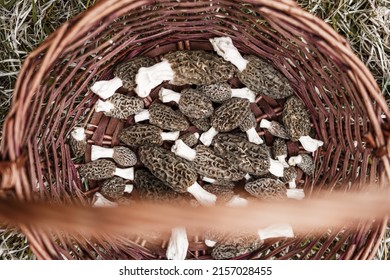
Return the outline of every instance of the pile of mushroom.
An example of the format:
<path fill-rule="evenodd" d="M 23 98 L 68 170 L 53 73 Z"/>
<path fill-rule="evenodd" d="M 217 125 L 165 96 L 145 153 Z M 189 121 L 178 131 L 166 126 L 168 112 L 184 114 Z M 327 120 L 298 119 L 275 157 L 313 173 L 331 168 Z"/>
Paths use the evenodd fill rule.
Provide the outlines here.
<path fill-rule="evenodd" d="M 209 39 L 215 52 L 197 51 L 177 51 L 164 54 L 160 62 L 149 57 L 136 57 L 118 64 L 113 71 L 113 79 L 97 81 L 89 88 L 100 97 L 92 109 L 108 118 L 116 118 L 122 122 L 124 128 L 116 134 L 116 145 L 95 145 L 91 137 L 94 132 L 82 127 L 74 127 L 69 134 L 69 143 L 79 176 L 86 184 L 96 181 L 98 186 L 92 200 L 93 207 L 114 207 L 121 204 L 130 204 L 140 200 L 175 203 L 191 203 L 195 207 L 211 207 L 217 203 L 230 207 L 246 207 L 253 200 L 266 200 L 303 199 L 305 195 L 303 187 L 304 176 L 312 176 L 315 171 L 315 162 L 311 154 L 322 146 L 324 142 L 312 138 L 310 115 L 303 102 L 296 95 L 287 78 L 267 61 L 252 55 L 242 56 L 229 37 Z M 204 235 L 204 242 L 210 248 L 211 256 L 217 259 L 228 259 L 251 253 L 260 248 L 266 238 L 293 238 L 294 234 L 292 226 L 283 224 L 266 227 L 254 232 L 223 233 L 208 228 Z M 183 259 L 187 257 L 188 244 L 186 228 L 179 226 L 172 229 L 167 248 L 166 259 Z M 280 104 L 280 114 L 272 117 L 254 110 L 253 105 L 261 99 L 263 94 Z M 238 88 L 231 81 L 238 78 L 243 86 Z"/>

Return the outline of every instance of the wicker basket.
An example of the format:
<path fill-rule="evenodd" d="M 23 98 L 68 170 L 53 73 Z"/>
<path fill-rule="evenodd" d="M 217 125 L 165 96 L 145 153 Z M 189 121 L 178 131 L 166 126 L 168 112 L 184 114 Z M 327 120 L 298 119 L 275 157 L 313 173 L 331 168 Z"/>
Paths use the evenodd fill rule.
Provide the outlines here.
<path fill-rule="evenodd" d="M 365 66 L 353 53 L 344 39 L 322 21 L 301 9 L 291 0 L 198 1 L 102 0 L 86 12 L 65 23 L 26 59 L 18 78 L 11 110 L 6 120 L 2 145 L 1 194 L 8 197 L 12 196 L 27 201 L 37 196 L 49 200 L 88 199 L 96 186 L 91 185 L 89 192 L 82 185 L 71 158 L 67 139 L 72 128 L 77 125 L 94 124 L 89 127 L 89 143 L 115 145 L 119 144 L 118 133 L 126 122 L 108 118 L 91 110 L 98 98 L 88 89 L 96 79 L 107 79 L 113 77 L 113 65 L 139 55 L 144 55 L 157 58 L 168 51 L 187 49 L 212 50 L 208 38 L 230 35 L 241 53 L 255 54 L 268 60 L 288 78 L 296 92 L 310 111 L 317 137 L 325 142 L 323 149 L 315 153 L 316 170 L 314 176 L 304 179 L 304 189 L 308 195 L 314 190 L 358 190 L 368 183 L 386 184 L 390 176 L 388 141 L 390 112 L 375 81 Z M 383 234 L 386 220 L 357 225 L 354 229 L 334 229 L 314 238 L 307 235 L 289 239 L 267 241 L 259 250 L 242 258 L 275 259 L 368 259 L 373 257 Z M 161 258 L 165 257 L 164 240 L 149 242 L 137 236 L 134 240 L 118 239 L 114 244 L 96 240 L 92 242 L 78 238 L 78 243 L 66 236 L 54 237 L 36 228 L 22 227 L 36 256 L 43 259 L 77 258 L 81 259 L 108 258 L 128 259 Z M 263 96 L 253 108 L 258 118 L 276 119 L 281 113 L 281 103 Z M 211 257 L 207 248 L 197 236 L 190 236 L 189 258 L 206 259 Z M 289 145 L 289 156 L 298 153 L 297 146 Z"/>

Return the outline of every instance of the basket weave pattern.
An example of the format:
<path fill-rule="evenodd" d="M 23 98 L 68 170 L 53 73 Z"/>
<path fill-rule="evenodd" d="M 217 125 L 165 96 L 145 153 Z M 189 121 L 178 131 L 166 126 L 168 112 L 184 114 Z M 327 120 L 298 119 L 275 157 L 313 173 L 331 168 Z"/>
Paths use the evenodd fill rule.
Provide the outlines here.
<path fill-rule="evenodd" d="M 77 125 L 93 124 L 88 129 L 88 144 L 115 146 L 119 144 L 118 134 L 126 123 L 94 112 L 92 108 L 98 98 L 89 89 L 95 80 L 113 78 L 113 65 L 139 55 L 154 57 L 157 62 L 161 55 L 173 50 L 196 49 L 213 50 L 207 39 L 214 37 L 230 36 L 241 53 L 254 54 L 268 60 L 285 75 L 310 112 L 317 137 L 325 142 L 323 149 L 315 153 L 316 170 L 314 176 L 303 181 L 306 194 L 314 190 L 359 189 L 368 183 L 386 184 L 390 176 L 388 142 L 390 111 L 375 81 L 365 66 L 352 52 L 345 40 L 322 21 L 299 8 L 295 2 L 289 0 L 201 1 L 157 1 L 113 0 L 99 2 L 94 7 L 63 25 L 27 58 L 19 75 L 11 108 L 4 127 L 4 140 L 1 147 L 1 194 L 29 201 L 37 196 L 43 199 L 71 201 L 77 198 L 83 204 L 97 185 L 93 185 L 86 191 L 72 162 L 67 139 L 72 128 Z M 353 230 L 335 229 L 314 239 L 306 235 L 293 239 L 268 241 L 256 252 L 244 258 L 368 259 L 373 257 L 384 230 L 385 220 L 359 225 Z M 38 258 L 46 259 L 69 258 L 112 258 L 110 251 L 114 249 L 116 259 L 165 257 L 165 241 L 149 242 L 137 236 L 132 240 L 118 238 L 113 249 L 104 241 L 95 241 L 103 250 L 99 250 L 86 240 L 75 245 L 70 238 L 59 236 L 56 243 L 50 235 L 34 228 L 22 228 Z M 258 119 L 274 119 L 281 115 L 282 104 L 263 96 L 252 108 Z M 193 258 L 204 259 L 210 258 L 207 248 L 197 236 L 191 236 L 189 249 Z M 289 155 L 297 155 L 298 147 L 290 144 Z M 91 160 L 88 152 L 85 160 Z M 320 244 L 319 250 L 312 250 Z"/>

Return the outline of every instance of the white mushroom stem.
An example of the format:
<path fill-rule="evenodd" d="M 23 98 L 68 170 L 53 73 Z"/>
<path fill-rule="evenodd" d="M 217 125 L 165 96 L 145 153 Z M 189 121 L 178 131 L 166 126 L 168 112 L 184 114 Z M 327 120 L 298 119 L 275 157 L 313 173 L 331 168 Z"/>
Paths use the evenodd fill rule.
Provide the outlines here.
<path fill-rule="evenodd" d="M 246 132 L 249 142 L 251 142 L 257 144 L 262 144 L 263 142 L 263 141 L 256 131 L 255 127 L 249 128 Z"/>
<path fill-rule="evenodd" d="M 213 127 L 212 126 L 209 130 L 203 133 L 202 134 L 200 137 L 200 141 L 206 146 L 210 146 L 214 137 L 218 134 L 218 131 Z"/>
<path fill-rule="evenodd" d="M 114 104 L 108 101 L 98 100 L 95 104 L 95 106 L 94 107 L 96 112 L 109 112 L 115 107 Z"/>
<path fill-rule="evenodd" d="M 287 155 L 278 155 L 280 156 L 276 156 L 277 160 L 282 163 L 285 168 L 288 168 L 289 166 L 289 165 L 286 161 L 286 159 Z"/>
<path fill-rule="evenodd" d="M 172 90 L 167 89 L 163 88 L 161 88 L 159 94 L 159 98 L 163 103 L 167 103 L 173 101 L 178 104 L 181 96 L 181 94 Z"/>
<path fill-rule="evenodd" d="M 97 128 L 99 126 L 91 124 L 87 124 L 88 127 L 92 127 Z"/>
<path fill-rule="evenodd" d="M 214 247 L 215 246 L 217 242 L 209 239 L 205 239 L 204 242 L 206 246 L 210 247 Z"/>
<path fill-rule="evenodd" d="M 302 161 L 302 156 L 300 155 L 292 157 L 290 157 L 290 159 L 288 160 L 288 164 L 291 166 L 296 166 L 296 165 L 301 163 Z"/>
<path fill-rule="evenodd" d="M 302 189 L 287 189 L 287 197 L 291 199 L 300 200 L 302 200 L 305 196 L 304 190 Z"/>
<path fill-rule="evenodd" d="M 81 127 L 75 127 L 71 133 L 71 137 L 75 139 L 77 141 L 82 141 L 86 139 L 86 136 L 85 129 Z"/>
<path fill-rule="evenodd" d="M 271 126 L 271 122 L 265 119 L 262 119 L 260 122 L 260 128 L 264 128 L 269 129 Z"/>
<path fill-rule="evenodd" d="M 238 195 L 234 195 L 226 204 L 226 206 L 231 207 L 246 207 L 248 204 L 249 203 L 247 199 L 243 198 Z"/>
<path fill-rule="evenodd" d="M 202 177 L 202 181 L 213 184 L 214 183 L 216 182 L 216 179 L 211 178 L 207 177 Z"/>
<path fill-rule="evenodd" d="M 251 90 L 247 88 L 242 88 L 238 89 L 231 89 L 231 97 L 235 97 L 239 98 L 248 99 L 251 103 L 255 102 L 256 98 L 256 93 Z"/>
<path fill-rule="evenodd" d="M 177 227 L 172 229 L 171 237 L 170 237 L 167 248 L 166 255 L 167 259 L 172 260 L 185 260 L 186 257 L 189 244 L 185 228 L 183 227 Z"/>
<path fill-rule="evenodd" d="M 142 121 L 147 120 L 151 117 L 150 116 L 149 110 L 145 109 L 143 110 L 138 113 L 134 115 L 134 121 L 137 123 Z"/>
<path fill-rule="evenodd" d="M 97 192 L 94 194 L 92 207 L 114 207 L 118 206 L 118 204 L 107 199 L 101 194 L 98 192 Z"/>
<path fill-rule="evenodd" d="M 289 185 L 289 189 L 295 189 L 296 188 L 296 184 L 295 179 L 291 179 L 288 183 Z"/>
<path fill-rule="evenodd" d="M 232 39 L 229 37 L 217 37 L 219 38 L 214 38 L 210 39 L 210 42 L 217 53 L 219 55 L 225 59 L 225 60 L 230 62 L 237 67 L 240 72 L 241 72 L 247 67 L 248 61 L 249 60 L 244 59 L 237 49 L 233 44 Z"/>
<path fill-rule="evenodd" d="M 165 60 L 161 62 L 154 65 L 150 67 L 141 67 L 138 71 L 136 78 L 137 88 L 136 86 L 135 91 L 138 96 L 142 98 L 147 97 L 152 89 L 160 84 L 164 81 L 169 80 L 167 81 L 173 80 L 174 76 L 174 72 L 171 67 L 168 61 Z"/>
<path fill-rule="evenodd" d="M 160 134 L 163 141 L 175 141 L 179 138 L 180 134 L 180 131 L 177 131 L 173 132 L 163 132 Z"/>
<path fill-rule="evenodd" d="M 112 148 L 107 148 L 94 145 L 92 145 L 91 148 L 91 160 L 94 161 L 101 158 L 112 158 L 114 153 L 114 149 Z"/>
<path fill-rule="evenodd" d="M 301 136 L 299 139 L 299 141 L 305 150 L 309 152 L 313 152 L 315 151 L 324 144 L 324 142 L 320 140 L 314 139 L 309 136 Z"/>
<path fill-rule="evenodd" d="M 110 80 L 104 80 L 95 82 L 90 89 L 102 99 L 106 99 L 110 97 L 115 94 L 116 90 L 120 88 L 123 84 L 121 79 L 117 77 L 114 78 Z"/>
<path fill-rule="evenodd" d="M 130 184 L 126 184 L 125 187 L 125 188 L 124 192 L 127 193 L 132 193 L 133 189 L 134 189 L 134 185 Z"/>
<path fill-rule="evenodd" d="M 284 171 L 284 167 L 282 163 L 278 161 L 271 159 L 270 160 L 270 165 L 269 172 L 274 175 L 278 177 L 283 177 Z"/>
<path fill-rule="evenodd" d="M 201 205 L 206 206 L 211 206 L 215 205 L 217 197 L 213 194 L 204 190 L 196 181 L 193 185 L 188 188 L 187 189 L 188 192 L 192 194 Z"/>
<path fill-rule="evenodd" d="M 189 161 L 193 161 L 196 157 L 196 151 L 187 145 L 180 139 L 178 140 L 176 140 L 174 145 L 172 146 L 171 151 L 177 155 Z"/>
<path fill-rule="evenodd" d="M 128 180 L 134 180 L 134 169 L 132 168 L 126 168 L 124 169 L 120 168 L 116 168 L 115 171 L 114 175 L 115 175 Z"/>
<path fill-rule="evenodd" d="M 276 238 L 287 237 L 291 238 L 294 237 L 294 233 L 292 228 L 291 225 L 287 224 L 275 224 L 268 227 L 258 230 L 258 234 L 261 240 L 263 240 L 271 238 Z"/>
<path fill-rule="evenodd" d="M 250 174 L 246 173 L 246 175 L 244 177 L 246 181 L 250 180 L 252 177 Z"/>

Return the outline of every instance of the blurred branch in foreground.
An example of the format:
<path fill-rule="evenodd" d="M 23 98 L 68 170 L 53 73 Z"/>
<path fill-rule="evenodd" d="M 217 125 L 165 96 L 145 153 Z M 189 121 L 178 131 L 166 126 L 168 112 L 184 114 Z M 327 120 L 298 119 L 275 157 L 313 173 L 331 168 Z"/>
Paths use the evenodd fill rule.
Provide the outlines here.
<path fill-rule="evenodd" d="M 255 230 L 261 227 L 277 223 L 291 223 L 296 233 L 311 232 L 335 226 L 351 226 L 363 220 L 370 220 L 386 217 L 390 212 L 390 196 L 388 192 L 378 192 L 366 193 L 337 193 L 322 197 L 310 198 L 303 201 L 284 201 L 272 203 L 260 202 L 253 202 L 247 207 L 233 208 L 218 206 L 212 208 L 200 207 L 196 209 L 189 207 L 176 207 L 169 205 L 138 203 L 127 207 L 105 208 L 85 208 L 69 205 L 52 205 L 40 202 L 34 203 L 0 199 L 0 220 L 16 226 L 31 226 L 44 229 L 57 229 L 72 233 L 94 234 L 99 233 L 112 233 L 119 234 L 132 232 L 135 228 L 138 231 L 159 230 L 167 230 L 178 225 L 182 225 L 191 228 L 200 228 L 211 227 L 229 231 L 239 230 Z"/>

